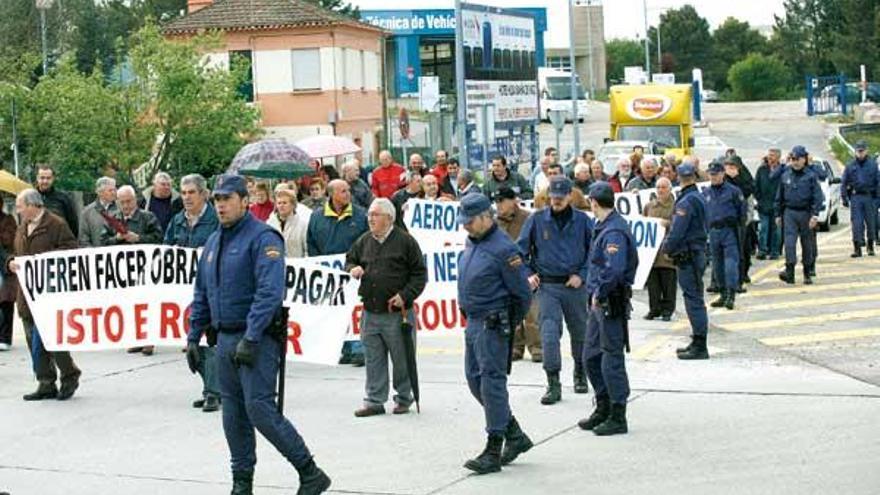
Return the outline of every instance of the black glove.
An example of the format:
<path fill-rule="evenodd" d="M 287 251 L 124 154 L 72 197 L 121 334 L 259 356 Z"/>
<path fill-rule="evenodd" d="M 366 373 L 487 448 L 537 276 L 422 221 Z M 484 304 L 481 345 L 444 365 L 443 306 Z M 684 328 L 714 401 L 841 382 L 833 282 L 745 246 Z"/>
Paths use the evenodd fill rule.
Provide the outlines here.
<path fill-rule="evenodd" d="M 198 344 L 194 342 L 188 342 L 186 349 L 186 358 L 189 368 L 193 374 L 197 373 L 199 369 L 200 363 L 200 357 L 198 349 Z"/>
<path fill-rule="evenodd" d="M 842 205 L 847 208 L 849 208 L 849 201 L 847 199 L 843 199 L 845 200 L 842 200 Z"/>
<path fill-rule="evenodd" d="M 236 367 L 245 366 L 252 367 L 256 359 L 257 347 L 258 344 L 242 338 L 237 345 L 233 358 L 233 362 Z"/>

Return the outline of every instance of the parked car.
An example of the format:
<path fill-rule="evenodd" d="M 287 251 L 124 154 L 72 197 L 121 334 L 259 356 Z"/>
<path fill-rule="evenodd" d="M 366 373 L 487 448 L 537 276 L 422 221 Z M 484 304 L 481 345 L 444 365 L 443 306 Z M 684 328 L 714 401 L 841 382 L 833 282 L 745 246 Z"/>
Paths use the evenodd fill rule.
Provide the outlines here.
<path fill-rule="evenodd" d="M 643 156 L 659 160 L 661 156 L 660 150 L 656 144 L 648 141 L 606 141 L 597 151 L 596 157 L 603 165 L 603 169 L 605 173 L 610 175 L 617 171 L 617 162 L 623 155 L 627 157 L 631 155 L 635 146 L 642 146 L 645 152 Z"/>
<path fill-rule="evenodd" d="M 857 104 L 861 102 L 861 87 L 860 83 L 846 83 L 846 101 L 848 105 Z M 880 102 L 880 83 L 872 82 L 868 82 L 866 89 L 866 100 L 872 102 Z M 831 85 L 823 88 L 819 95 L 822 98 L 839 98 L 839 85 Z"/>
<path fill-rule="evenodd" d="M 709 89 L 702 89 L 701 92 L 701 100 L 704 102 L 715 102 L 719 101 L 719 97 L 717 92 L 713 90 Z"/>
<path fill-rule="evenodd" d="M 831 225 L 839 224 L 840 189 L 841 178 L 827 160 L 815 156 L 812 164 L 820 166 L 826 171 L 827 177 L 825 181 L 819 181 L 825 198 L 823 209 L 819 213 L 819 231 L 828 231 Z"/>

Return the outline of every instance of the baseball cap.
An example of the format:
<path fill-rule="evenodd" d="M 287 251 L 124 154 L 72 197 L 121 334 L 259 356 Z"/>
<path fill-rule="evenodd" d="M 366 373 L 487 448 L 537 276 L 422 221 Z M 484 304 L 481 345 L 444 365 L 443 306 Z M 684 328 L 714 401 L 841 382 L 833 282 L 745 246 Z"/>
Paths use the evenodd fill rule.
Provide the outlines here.
<path fill-rule="evenodd" d="M 589 189 L 589 197 L 597 201 L 601 201 L 605 203 L 614 202 L 614 192 L 610 184 L 604 181 L 598 181 L 591 185 Z"/>
<path fill-rule="evenodd" d="M 463 197 L 460 204 L 459 222 L 461 225 L 465 225 L 469 223 L 477 216 L 491 209 L 491 202 L 484 194 L 468 194 Z"/>
<path fill-rule="evenodd" d="M 795 158 L 801 158 L 805 157 L 809 154 L 808 153 L 805 147 L 801 145 L 798 145 L 793 147 L 791 151 L 791 155 Z"/>
<path fill-rule="evenodd" d="M 860 151 L 865 150 L 868 148 L 867 144 L 864 140 L 860 140 L 855 143 L 854 148 L 855 150 Z"/>
<path fill-rule="evenodd" d="M 550 178 L 549 189 L 549 196 L 552 198 L 559 198 L 568 196 L 571 192 L 572 188 L 571 181 L 567 177 L 561 176 L 555 176 Z"/>
<path fill-rule="evenodd" d="M 240 197 L 246 197 L 248 192 L 245 178 L 239 175 L 231 174 L 222 174 L 216 178 L 213 194 L 215 196 L 222 196 L 229 195 L 236 192 Z"/>

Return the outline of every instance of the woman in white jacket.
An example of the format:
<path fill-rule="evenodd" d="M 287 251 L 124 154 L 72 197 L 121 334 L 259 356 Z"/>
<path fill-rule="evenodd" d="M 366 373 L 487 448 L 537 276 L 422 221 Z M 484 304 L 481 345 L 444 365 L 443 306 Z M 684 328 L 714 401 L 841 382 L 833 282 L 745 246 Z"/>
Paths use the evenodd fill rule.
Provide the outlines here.
<path fill-rule="evenodd" d="M 267 220 L 267 224 L 280 232 L 285 241 L 286 257 L 300 258 L 307 256 L 307 233 L 309 220 L 308 216 L 303 214 L 301 209 L 297 208 L 297 195 L 296 186 L 291 183 L 284 183 L 277 186 L 274 191 L 275 199 L 275 210 Z"/>

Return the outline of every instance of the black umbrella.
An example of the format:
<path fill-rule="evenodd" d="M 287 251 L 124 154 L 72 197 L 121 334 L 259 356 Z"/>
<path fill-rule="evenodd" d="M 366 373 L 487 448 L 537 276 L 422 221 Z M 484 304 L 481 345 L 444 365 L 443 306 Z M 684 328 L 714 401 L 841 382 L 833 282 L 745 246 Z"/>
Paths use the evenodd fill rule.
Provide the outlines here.
<path fill-rule="evenodd" d="M 408 322 L 405 308 L 401 310 L 402 318 L 401 329 L 406 357 L 406 362 L 408 375 L 412 389 L 413 395 L 416 405 L 417 412 L 420 413 L 420 408 L 419 403 L 420 399 L 420 395 L 416 357 L 414 327 Z"/>

